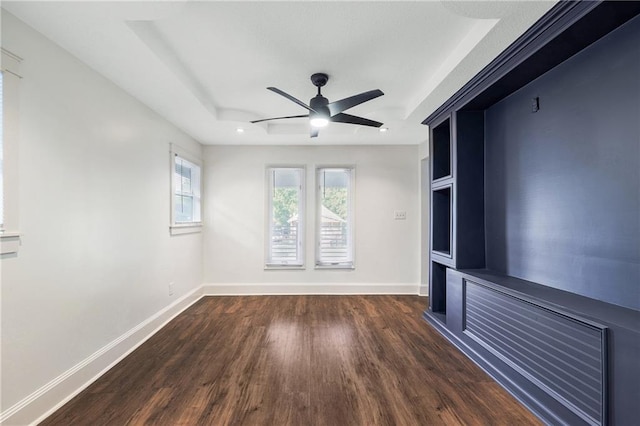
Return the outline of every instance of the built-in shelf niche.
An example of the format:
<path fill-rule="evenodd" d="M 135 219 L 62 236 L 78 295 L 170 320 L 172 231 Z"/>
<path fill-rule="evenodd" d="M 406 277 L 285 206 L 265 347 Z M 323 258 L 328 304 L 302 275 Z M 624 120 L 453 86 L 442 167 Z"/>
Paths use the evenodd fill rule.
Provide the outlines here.
<path fill-rule="evenodd" d="M 431 313 L 438 314 L 438 318 L 443 322 L 446 323 L 446 273 L 447 269 L 446 266 L 436 262 L 431 262 L 431 279 L 432 277 L 431 286 L 430 301 Z"/>
<path fill-rule="evenodd" d="M 433 128 L 432 133 L 432 144 L 433 150 L 432 154 L 433 162 L 433 173 L 432 180 L 435 181 L 441 179 L 446 178 L 451 176 L 451 121 L 449 117 L 441 123 Z"/>
<path fill-rule="evenodd" d="M 452 186 L 448 185 L 432 191 L 432 251 L 451 258 L 452 248 L 452 223 L 451 219 L 452 207 Z"/>

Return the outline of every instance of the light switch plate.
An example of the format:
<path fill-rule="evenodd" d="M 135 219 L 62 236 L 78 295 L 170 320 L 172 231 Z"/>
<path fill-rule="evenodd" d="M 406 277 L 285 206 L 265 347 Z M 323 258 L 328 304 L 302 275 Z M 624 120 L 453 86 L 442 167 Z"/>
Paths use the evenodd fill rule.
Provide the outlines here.
<path fill-rule="evenodd" d="M 397 220 L 406 220 L 406 211 L 395 211 L 394 214 L 394 219 Z"/>

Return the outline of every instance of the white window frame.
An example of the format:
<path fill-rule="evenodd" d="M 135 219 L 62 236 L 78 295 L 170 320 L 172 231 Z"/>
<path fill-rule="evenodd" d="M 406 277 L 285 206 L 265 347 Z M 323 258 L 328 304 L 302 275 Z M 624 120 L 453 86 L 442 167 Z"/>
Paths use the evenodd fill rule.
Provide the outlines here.
<path fill-rule="evenodd" d="M 306 170 L 305 166 L 297 165 L 268 165 L 265 172 L 266 192 L 265 245 L 265 269 L 305 269 L 305 245 L 306 223 Z M 298 195 L 298 219 L 297 242 L 298 251 L 296 260 L 294 262 L 288 261 L 276 261 L 272 259 L 272 240 L 273 242 L 272 227 L 272 205 L 274 189 L 274 170 L 298 170 L 300 181 L 300 185 Z"/>
<path fill-rule="evenodd" d="M 170 144 L 170 156 L 170 233 L 173 235 L 201 232 L 202 226 L 202 217 L 203 213 L 202 209 L 203 201 L 203 169 L 202 162 L 198 157 L 186 150 L 174 144 Z M 176 199 L 175 188 L 177 183 L 175 170 L 177 158 L 181 158 L 193 164 L 199 168 L 198 188 L 194 192 L 194 209 L 197 209 L 200 220 L 189 222 L 176 222 L 175 207 Z"/>
<path fill-rule="evenodd" d="M 336 166 L 317 166 L 315 174 L 316 202 L 316 244 L 315 269 L 355 269 L 355 170 L 355 165 L 338 165 Z M 348 233 L 347 237 L 349 252 L 348 260 L 341 262 L 327 262 L 321 259 L 321 227 L 322 223 L 321 178 L 321 173 L 325 170 L 342 170 L 349 171 L 348 196 L 348 206 L 347 225 Z"/>
<path fill-rule="evenodd" d="M 22 58 L 2 48 L 1 52 L 2 92 L 2 143 L 0 147 L 2 154 L 0 161 L 2 161 L 2 195 L 0 199 L 3 204 L 2 215 L 0 219 L 0 255 L 16 256 L 21 245 L 21 234 L 19 230 L 19 209 L 18 174 L 19 134 L 19 84 L 22 77 L 19 69 Z"/>

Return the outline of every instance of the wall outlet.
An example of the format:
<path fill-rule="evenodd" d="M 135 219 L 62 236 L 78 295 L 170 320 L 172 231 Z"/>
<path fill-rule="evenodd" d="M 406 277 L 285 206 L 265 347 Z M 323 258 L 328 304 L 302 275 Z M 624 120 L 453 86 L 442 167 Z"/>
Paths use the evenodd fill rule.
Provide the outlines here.
<path fill-rule="evenodd" d="M 174 282 L 170 282 L 168 285 L 168 290 L 169 296 L 172 296 L 174 293 Z"/>
<path fill-rule="evenodd" d="M 406 211 L 395 211 L 394 214 L 394 220 L 406 220 Z"/>

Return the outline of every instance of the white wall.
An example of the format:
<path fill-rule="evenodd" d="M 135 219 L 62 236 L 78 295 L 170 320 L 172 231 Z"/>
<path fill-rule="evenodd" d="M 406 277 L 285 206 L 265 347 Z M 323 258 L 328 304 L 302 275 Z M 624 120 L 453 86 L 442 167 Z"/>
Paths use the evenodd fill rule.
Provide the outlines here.
<path fill-rule="evenodd" d="M 409 146 L 326 146 L 249 147 L 205 146 L 205 211 L 207 226 L 204 236 L 204 280 L 206 292 L 218 294 L 257 293 L 336 293 L 340 292 L 389 293 L 417 293 L 420 280 L 419 158 L 417 145 Z M 306 270 L 264 270 L 265 252 L 265 169 L 267 165 L 303 165 L 307 167 L 307 203 Z M 322 165 L 355 165 L 355 270 L 314 270 L 315 167 Z M 395 210 L 407 211 L 407 220 L 394 220 Z"/>
<path fill-rule="evenodd" d="M 2 391 L 1 408 L 5 411 L 35 392 L 113 341 L 200 286 L 202 282 L 202 233 L 170 237 L 169 232 L 169 142 L 174 143 L 201 155 L 201 146 L 114 85 L 3 10 L 2 17 L 2 46 L 24 59 L 20 66 L 22 77 L 19 89 L 19 182 L 5 182 L 8 191 L 19 191 L 19 222 L 23 243 L 17 256 L 3 258 L 1 265 Z M 167 284 L 175 281 L 175 294 L 169 297 Z"/>

